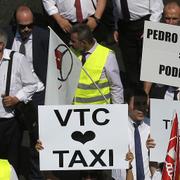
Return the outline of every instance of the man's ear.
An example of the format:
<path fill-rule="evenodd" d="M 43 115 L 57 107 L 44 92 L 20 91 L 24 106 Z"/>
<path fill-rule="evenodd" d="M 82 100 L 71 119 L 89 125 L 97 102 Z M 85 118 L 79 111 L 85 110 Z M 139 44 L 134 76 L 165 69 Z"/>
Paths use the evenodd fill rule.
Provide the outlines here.
<path fill-rule="evenodd" d="M 81 40 L 80 42 L 83 47 L 86 47 L 88 43 L 86 40 Z"/>

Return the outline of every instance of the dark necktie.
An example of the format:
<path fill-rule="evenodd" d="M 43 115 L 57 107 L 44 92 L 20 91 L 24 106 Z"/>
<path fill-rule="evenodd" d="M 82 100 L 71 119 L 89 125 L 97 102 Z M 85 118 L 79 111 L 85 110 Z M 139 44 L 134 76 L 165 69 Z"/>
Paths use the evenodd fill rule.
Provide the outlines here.
<path fill-rule="evenodd" d="M 123 20 L 125 21 L 129 21 L 130 19 L 130 15 L 128 5 L 127 0 L 120 0 L 121 6 L 122 16 L 123 14 Z"/>
<path fill-rule="evenodd" d="M 173 93 L 174 91 L 174 95 L 173 100 L 178 100 L 178 96 L 179 90 L 174 90 Z"/>
<path fill-rule="evenodd" d="M 83 66 L 85 64 L 86 60 L 86 56 L 91 53 L 89 52 L 82 52 L 81 56 L 82 54 L 82 61 L 81 59 L 82 65 Z"/>
<path fill-rule="evenodd" d="M 80 0 L 75 0 L 76 16 L 78 24 L 79 22 L 80 24 L 83 20 L 83 16 L 82 13 L 81 4 Z"/>
<path fill-rule="evenodd" d="M 135 149 L 136 165 L 136 174 L 137 180 L 143 180 L 145 179 L 144 172 L 143 159 L 142 154 L 141 143 L 141 139 L 138 127 L 141 124 L 139 123 L 134 123 L 134 129 L 135 127 L 134 133 L 134 137 Z"/>
<path fill-rule="evenodd" d="M 26 51 L 25 46 L 26 41 L 22 41 L 19 49 L 19 52 L 25 55 L 26 55 Z"/>

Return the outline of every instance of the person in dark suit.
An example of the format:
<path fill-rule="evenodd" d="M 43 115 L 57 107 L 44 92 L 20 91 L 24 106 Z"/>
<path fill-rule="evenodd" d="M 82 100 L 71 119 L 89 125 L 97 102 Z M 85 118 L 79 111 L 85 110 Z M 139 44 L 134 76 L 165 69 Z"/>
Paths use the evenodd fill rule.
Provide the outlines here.
<path fill-rule="evenodd" d="M 7 48 L 9 48 L 19 52 L 23 54 L 27 57 L 30 66 L 34 75 L 38 82 L 38 89 L 32 98 L 36 108 L 38 108 L 38 105 L 44 105 L 45 93 L 46 78 L 47 70 L 48 57 L 49 39 L 49 30 L 46 28 L 39 27 L 34 24 L 34 19 L 33 14 L 30 8 L 24 5 L 18 7 L 15 13 L 15 25 L 9 26 L 11 27 L 6 28 L 8 36 Z M 30 137 L 30 144 L 31 142 L 30 149 L 30 175 L 27 174 L 31 180 L 36 179 L 43 179 L 43 175 L 40 173 L 38 165 L 38 154 L 33 150 L 34 148 L 33 142 L 31 136 Z M 36 133 L 38 133 L 38 129 L 37 128 Z"/>
<path fill-rule="evenodd" d="M 29 58 L 30 63 L 32 63 L 32 67 L 35 73 L 41 82 L 45 85 L 46 83 L 46 78 L 47 66 L 48 58 L 49 36 L 49 29 L 40 27 L 33 24 L 34 18 L 32 12 L 29 7 L 25 6 L 20 6 L 16 11 L 15 18 L 16 16 L 16 24 L 11 26 L 7 28 L 8 37 L 7 48 L 11 48 L 16 51 L 19 51 L 22 42 L 24 43 L 26 51 L 25 55 Z M 36 99 L 37 93 L 36 94 L 33 98 L 36 105 L 40 105 L 44 104 L 44 90 L 42 94 L 41 92 L 41 98 Z"/>
<path fill-rule="evenodd" d="M 161 0 L 152 0 L 154 1 L 148 0 L 113 0 L 114 10 L 115 27 L 114 36 L 115 41 L 119 43 L 119 47 L 121 48 L 122 54 L 123 59 L 125 67 L 125 74 L 124 85 L 125 89 L 128 88 L 133 88 L 137 86 L 141 87 L 142 86 L 142 82 L 140 80 L 140 71 L 142 52 L 144 24 L 145 20 L 149 20 L 153 22 L 157 22 L 161 19 L 161 15 L 163 10 L 163 1 Z"/>

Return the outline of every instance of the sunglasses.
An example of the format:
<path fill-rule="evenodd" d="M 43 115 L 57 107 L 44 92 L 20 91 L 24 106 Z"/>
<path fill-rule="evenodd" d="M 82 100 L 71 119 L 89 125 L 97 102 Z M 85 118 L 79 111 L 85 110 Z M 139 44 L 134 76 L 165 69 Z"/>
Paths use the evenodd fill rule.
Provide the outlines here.
<path fill-rule="evenodd" d="M 24 25 L 22 24 L 18 24 L 18 27 L 21 29 L 25 29 L 27 26 L 28 29 L 32 29 L 32 28 L 34 24 L 32 23 Z"/>

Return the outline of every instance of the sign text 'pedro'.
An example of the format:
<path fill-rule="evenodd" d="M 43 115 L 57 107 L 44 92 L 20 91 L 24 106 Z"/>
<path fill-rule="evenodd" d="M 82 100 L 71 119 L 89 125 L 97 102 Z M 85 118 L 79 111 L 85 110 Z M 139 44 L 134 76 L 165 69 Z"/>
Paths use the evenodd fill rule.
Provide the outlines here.
<path fill-rule="evenodd" d="M 124 158 L 128 148 L 127 141 L 128 143 L 127 128 L 127 105 L 93 105 L 79 106 L 67 105 L 65 106 L 41 106 L 39 110 L 40 138 L 43 143 L 44 149 L 40 153 L 40 166 L 41 170 L 53 170 L 86 169 L 103 169 L 126 168 L 127 164 L 124 160 Z"/>
<path fill-rule="evenodd" d="M 141 80 L 146 81 L 154 82 L 164 84 L 175 86 L 180 83 L 180 53 L 179 49 L 180 43 L 179 38 L 180 34 L 179 27 L 174 26 L 161 23 L 154 23 L 146 22 L 145 25 L 144 37 L 143 54 L 142 59 L 141 76 Z"/>

